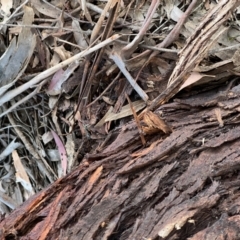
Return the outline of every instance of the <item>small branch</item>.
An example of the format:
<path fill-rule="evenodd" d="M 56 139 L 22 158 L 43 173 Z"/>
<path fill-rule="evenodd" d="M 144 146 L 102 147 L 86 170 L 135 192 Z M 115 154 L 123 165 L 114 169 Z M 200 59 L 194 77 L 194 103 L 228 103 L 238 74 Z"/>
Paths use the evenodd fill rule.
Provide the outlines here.
<path fill-rule="evenodd" d="M 78 32 L 82 33 L 83 32 L 79 30 L 75 30 L 70 28 L 64 28 L 52 26 L 44 26 L 32 24 L 33 25 L 20 24 L 16 25 L 18 24 L 7 24 L 2 22 L 1 24 L 0 22 L 0 29 L 1 27 L 1 26 L 14 27 L 30 28 L 45 29 L 61 29 L 67 31 L 74 32 Z"/>
<path fill-rule="evenodd" d="M 110 58 L 113 59 L 113 60 L 118 67 L 127 79 L 131 85 L 139 95 L 146 103 L 148 99 L 148 98 L 147 94 L 144 92 L 132 77 L 128 71 L 127 70 L 125 66 L 125 64 L 122 59 L 117 53 L 114 53 L 110 55 Z"/>
<path fill-rule="evenodd" d="M 123 57 L 127 59 L 135 50 L 138 46 L 138 45 L 142 39 L 148 28 L 151 22 L 152 17 L 160 3 L 159 0 L 152 0 L 151 4 L 148 10 L 147 15 L 145 19 L 142 27 L 137 35 L 131 43 L 130 43 L 122 49 L 122 53 Z"/>
<path fill-rule="evenodd" d="M 165 48 L 172 44 L 178 37 L 181 29 L 182 29 L 182 27 L 191 13 L 196 4 L 198 0 L 192 0 L 191 4 L 188 7 L 186 11 L 182 16 L 170 33 L 167 36 L 164 40 L 164 41 L 157 45 L 155 46 L 158 48 Z M 159 52 L 153 52 L 153 54 L 151 54 L 150 58 L 155 56 Z"/>
<path fill-rule="evenodd" d="M 125 92 L 125 96 L 127 99 L 133 114 L 134 118 L 136 122 L 136 126 L 137 125 L 140 136 L 142 143 L 143 147 L 144 146 L 146 145 L 146 141 L 143 135 L 143 132 L 141 127 L 140 122 L 135 110 L 131 101 L 126 93 Z"/>

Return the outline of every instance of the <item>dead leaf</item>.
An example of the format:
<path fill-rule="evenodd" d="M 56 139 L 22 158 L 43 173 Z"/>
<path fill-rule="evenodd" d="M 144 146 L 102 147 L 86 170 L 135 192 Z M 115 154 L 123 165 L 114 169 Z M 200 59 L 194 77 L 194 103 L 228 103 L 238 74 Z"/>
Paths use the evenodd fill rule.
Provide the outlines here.
<path fill-rule="evenodd" d="M 108 112 L 105 115 L 95 126 L 95 127 L 99 127 L 103 125 L 104 123 L 115 120 L 120 119 L 125 117 L 130 116 L 132 115 L 132 111 L 130 105 L 128 104 L 124 106 L 123 106 L 120 112 L 118 113 L 113 113 L 112 111 L 113 107 L 110 107 Z M 146 103 L 144 101 L 140 100 L 132 103 L 133 106 L 136 112 L 140 111 L 142 109 L 146 106 Z"/>
<path fill-rule="evenodd" d="M 179 90 L 179 91 L 187 87 L 188 86 L 189 86 L 198 81 L 203 77 L 207 75 L 203 75 L 198 72 L 192 72 L 185 82 L 183 83 Z"/>
<path fill-rule="evenodd" d="M 58 95 L 62 92 L 62 84 L 72 75 L 75 70 L 79 65 L 79 62 L 77 61 L 75 61 L 71 63 L 65 71 L 64 71 L 61 69 L 55 73 L 46 92 L 48 94 L 53 96 Z"/>
<path fill-rule="evenodd" d="M 16 39 L 11 40 L 13 41 L 0 59 L 0 72 L 3 74 L 0 74 L 0 87 L 9 84 L 13 82 L 17 76 L 20 77 L 24 70 L 27 66 L 33 53 L 36 43 L 36 36 L 32 33 L 30 28 L 22 28 L 20 35 L 19 34 L 17 45 L 16 43 Z M 32 8 L 24 6 L 23 24 L 27 25 L 31 25 L 34 19 L 34 13 Z"/>
<path fill-rule="evenodd" d="M 42 140 L 45 145 L 50 142 L 53 138 L 53 137 L 50 131 L 46 132 L 42 135 Z"/>
<path fill-rule="evenodd" d="M 23 187 L 27 192 L 27 195 L 25 193 L 25 197 L 27 196 L 27 199 L 35 193 L 32 187 L 32 185 L 27 174 L 19 156 L 16 150 L 15 149 L 12 153 L 13 161 L 16 172 L 16 182 L 20 182 Z"/>
<path fill-rule="evenodd" d="M 160 130 L 167 134 L 168 134 L 173 131 L 171 129 L 157 114 L 156 114 L 150 111 L 149 111 L 145 113 L 143 117 L 143 121 L 147 126 L 148 127 L 143 126 L 142 128 L 143 130 L 146 134 L 150 134 L 156 132 Z"/>
<path fill-rule="evenodd" d="M 51 132 L 55 141 L 56 144 L 58 148 L 61 159 L 62 172 L 62 176 L 65 176 L 67 171 L 67 162 L 68 164 L 67 154 L 64 146 L 60 138 L 59 137 L 55 132 L 51 130 Z"/>
<path fill-rule="evenodd" d="M 45 15 L 46 16 L 56 19 L 60 16 L 61 12 L 61 11 L 56 8 L 53 7 L 55 6 L 50 6 L 47 4 L 39 0 L 31 0 L 31 4 L 32 4 L 35 10 Z"/>
<path fill-rule="evenodd" d="M 62 44 L 61 46 L 57 47 L 54 48 L 54 50 L 59 56 L 62 61 L 66 60 L 67 59 L 71 58 L 72 54 L 72 53 L 66 50 Z"/>
<path fill-rule="evenodd" d="M 1 0 L 1 15 L 6 16 L 4 17 L 8 17 L 11 13 L 11 8 L 13 7 L 12 4 L 13 6 L 13 1 L 11 0 Z"/>
<path fill-rule="evenodd" d="M 84 34 L 84 32 L 81 28 L 78 21 L 77 20 L 73 20 L 72 23 L 73 32 L 76 43 L 83 49 L 86 49 L 88 47 L 88 43 L 86 34 Z M 77 30 L 79 31 L 76 31 Z"/>
<path fill-rule="evenodd" d="M 66 146 L 66 150 L 68 158 L 68 162 L 67 171 L 69 173 L 71 171 L 74 166 L 75 162 L 74 163 L 75 157 L 75 153 L 76 155 L 75 148 L 75 142 L 72 134 L 68 134 L 67 137 Z"/>
<path fill-rule="evenodd" d="M 184 14 L 182 10 L 180 9 L 175 5 L 174 5 L 170 15 L 172 20 L 176 21 L 177 23 L 182 16 Z"/>

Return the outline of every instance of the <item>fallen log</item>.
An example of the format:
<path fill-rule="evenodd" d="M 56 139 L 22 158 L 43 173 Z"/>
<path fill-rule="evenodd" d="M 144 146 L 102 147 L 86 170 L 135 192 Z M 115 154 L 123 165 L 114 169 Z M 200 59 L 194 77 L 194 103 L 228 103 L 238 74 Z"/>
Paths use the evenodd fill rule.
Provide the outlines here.
<path fill-rule="evenodd" d="M 229 90 L 225 86 L 189 97 L 185 97 L 164 105 L 157 110 L 167 123 L 171 125 L 172 131 L 169 135 L 159 132 L 146 138 L 148 145 L 145 149 L 141 144 L 140 137 L 135 123 L 131 122 L 121 130 L 115 140 L 101 153 L 88 155 L 78 168 L 64 178 L 60 179 L 46 189 L 35 195 L 8 216 L 2 219 L 0 225 L 2 239 L 149 239 L 157 239 L 161 237 L 167 239 L 207 239 L 207 236 L 225 236 L 225 239 L 238 239 L 238 233 L 240 228 L 239 213 L 239 161 L 240 135 L 239 114 L 238 107 L 239 103 L 238 85 Z M 218 94 L 225 95 L 224 101 L 212 101 L 217 98 Z M 216 108 L 220 114 L 223 122 L 219 123 Z M 206 101 L 204 94 L 211 97 Z"/>

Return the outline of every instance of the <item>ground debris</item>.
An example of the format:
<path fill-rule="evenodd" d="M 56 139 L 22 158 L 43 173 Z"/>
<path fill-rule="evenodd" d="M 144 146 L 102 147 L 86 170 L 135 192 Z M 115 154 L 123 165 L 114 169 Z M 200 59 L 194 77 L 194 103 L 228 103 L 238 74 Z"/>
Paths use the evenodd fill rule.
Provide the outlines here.
<path fill-rule="evenodd" d="M 17 7 L 2 1 L 0 31 L 0 118 L 1 124 L 0 181 L 0 240 L 19 239 L 113 240 L 138 239 L 239 239 L 240 220 L 239 189 L 240 109 L 239 50 L 239 28 L 238 23 L 239 1 L 234 0 L 208 1 L 130 1 L 110 0 L 105 3 L 101 1 L 66 1 L 32 0 L 30 5 L 27 0 Z M 17 68 L 12 71 L 13 61 L 18 62 Z"/>

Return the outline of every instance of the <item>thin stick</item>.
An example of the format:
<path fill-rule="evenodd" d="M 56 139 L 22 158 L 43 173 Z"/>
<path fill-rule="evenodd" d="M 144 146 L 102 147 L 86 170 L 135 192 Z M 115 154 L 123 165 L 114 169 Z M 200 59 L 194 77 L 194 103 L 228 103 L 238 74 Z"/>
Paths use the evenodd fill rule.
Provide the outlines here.
<path fill-rule="evenodd" d="M 187 19 L 188 18 L 197 2 L 197 0 L 192 0 L 191 4 L 188 7 L 186 11 L 182 16 L 170 33 L 167 36 L 161 43 L 156 45 L 155 47 L 160 48 L 165 48 L 172 44 L 174 40 L 178 37 L 181 29 Z M 150 60 L 158 54 L 158 51 L 153 51 L 147 61 L 143 65 L 139 71 L 136 80 L 137 80 L 144 67 L 149 64 Z M 145 52 L 150 52 L 150 50 L 146 50 Z"/>
<path fill-rule="evenodd" d="M 13 13 L 12 12 L 11 16 L 3 21 L 2 24 L 6 23 L 13 18 L 18 11 L 25 5 L 27 4 L 29 0 L 26 0 L 26 1 L 22 3 L 19 7 L 17 7 Z"/>
<path fill-rule="evenodd" d="M 30 88 L 34 86 L 44 79 L 50 76 L 59 70 L 67 66 L 74 61 L 78 61 L 82 58 L 91 53 L 105 46 L 120 37 L 120 34 L 116 34 L 111 37 L 93 47 L 89 49 L 87 49 L 64 61 L 52 67 L 41 73 L 29 81 L 15 89 L 9 91 L 0 98 L 0 105 L 2 105 L 20 94 Z"/>
<path fill-rule="evenodd" d="M 153 15 L 155 12 L 160 3 L 159 0 L 152 0 L 145 19 L 143 23 L 142 27 L 136 37 L 134 38 L 132 42 L 131 42 L 126 46 L 122 49 L 122 56 L 127 59 L 135 50 L 142 39 L 147 30 L 149 25 L 150 25 Z"/>
<path fill-rule="evenodd" d="M 137 125 L 140 136 L 142 143 L 143 147 L 144 146 L 146 145 L 146 141 L 142 133 L 142 130 L 139 119 L 134 108 L 132 103 L 127 94 L 125 92 L 125 96 L 127 99 L 133 114 L 134 118 L 136 122 L 136 126 Z"/>
<path fill-rule="evenodd" d="M 85 107 L 90 107 L 92 105 L 102 97 L 107 91 L 115 82 L 119 77 L 121 73 L 120 71 L 113 81 L 109 84 L 107 88 L 105 88 L 105 90 L 92 102 Z"/>
<path fill-rule="evenodd" d="M 146 45 L 144 44 L 140 44 L 139 46 L 144 48 L 156 51 L 164 52 L 177 53 L 180 51 L 174 49 L 162 48 L 151 46 Z"/>
<path fill-rule="evenodd" d="M 56 38 L 57 41 L 63 43 L 67 44 L 74 47 L 79 48 L 81 50 L 85 49 L 84 48 L 76 44 L 74 44 L 70 42 L 63 40 L 59 38 Z"/>
<path fill-rule="evenodd" d="M 145 102 L 147 102 L 148 98 L 148 96 L 143 90 L 132 77 L 128 71 L 127 70 L 125 64 L 120 56 L 115 52 L 109 56 L 113 60 L 120 70 L 122 72 L 129 82 L 134 89 Z"/>
<path fill-rule="evenodd" d="M 81 32 L 81 33 L 83 32 L 79 30 L 75 30 L 70 28 L 64 28 L 52 26 L 47 26 L 37 25 L 31 24 L 33 25 L 28 25 L 18 24 L 20 25 L 12 24 L 0 23 L 0 26 L 16 27 L 31 28 L 46 29 L 61 29 L 66 31 L 77 32 Z"/>
<path fill-rule="evenodd" d="M 167 47 L 174 42 L 176 38 L 178 38 L 180 31 L 182 28 L 182 27 L 191 13 L 196 4 L 198 0 L 192 0 L 191 4 L 189 5 L 187 9 L 177 23 L 170 33 L 167 36 L 164 40 L 164 41 L 157 45 L 155 46 L 161 48 L 165 48 Z M 153 52 L 150 57 L 150 58 L 155 56 L 159 52 Z"/>

